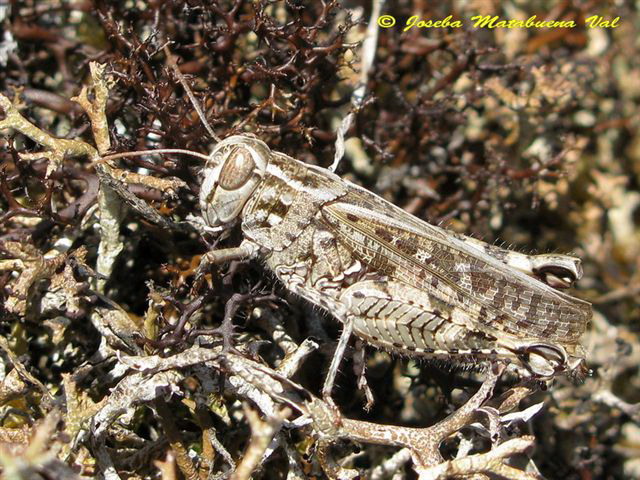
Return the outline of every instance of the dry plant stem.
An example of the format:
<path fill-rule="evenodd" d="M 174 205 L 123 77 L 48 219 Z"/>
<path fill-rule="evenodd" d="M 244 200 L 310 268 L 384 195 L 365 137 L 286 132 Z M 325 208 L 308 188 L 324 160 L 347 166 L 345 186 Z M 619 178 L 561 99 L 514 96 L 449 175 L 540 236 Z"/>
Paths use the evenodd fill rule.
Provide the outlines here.
<path fill-rule="evenodd" d="M 90 68 L 93 91 L 93 100 L 89 99 L 88 89 L 85 85 L 78 96 L 70 99 L 80 104 L 87 114 L 89 116 L 94 139 L 98 148 L 98 152 L 102 155 L 106 154 L 110 148 L 109 129 L 105 111 L 108 98 L 110 79 L 105 78 L 104 72 L 105 65 L 94 62 L 90 62 Z"/>
<path fill-rule="evenodd" d="M 216 452 L 221 455 L 228 464 L 232 471 L 236 469 L 236 464 L 230 453 L 227 450 L 217 437 L 213 428 L 208 430 L 209 441 L 214 448 Z"/>
<path fill-rule="evenodd" d="M 319 348 L 319 344 L 311 339 L 305 339 L 296 350 L 290 353 L 282 360 L 281 364 L 277 367 L 276 371 L 286 377 L 290 378 L 300 367 L 305 358 L 314 351 Z"/>
<path fill-rule="evenodd" d="M 333 406 L 312 395 L 306 390 L 270 368 L 231 352 L 221 355 L 221 346 L 212 349 L 193 347 L 168 359 L 156 356 L 140 357 L 119 357 L 122 362 L 142 372 L 129 376 L 117 386 L 106 405 L 96 416 L 94 423 L 99 437 L 106 432 L 106 427 L 125 409 L 162 394 L 163 389 L 176 382 L 183 376 L 174 370 L 192 366 L 197 368 L 196 374 L 210 377 L 213 370 L 226 373 L 230 390 L 242 398 L 249 399 L 257 406 L 266 420 L 260 420 L 256 411 L 248 410 L 247 417 L 252 426 L 252 439 L 247 453 L 235 472 L 235 478 L 246 479 L 263 460 L 264 454 L 286 416 L 277 405 L 283 403 L 304 414 L 293 423 L 304 425 L 298 421 L 308 417 L 319 439 L 323 466 L 342 477 L 352 477 L 353 471 L 340 468 L 331 458 L 327 447 L 339 439 L 404 447 L 410 451 L 416 469 L 423 478 L 443 478 L 450 475 L 489 473 L 498 474 L 508 478 L 537 478 L 504 464 L 503 459 L 526 450 L 533 444 L 533 438 L 525 437 L 508 441 L 486 453 L 445 462 L 439 452 L 439 444 L 449 436 L 473 421 L 479 408 L 491 395 L 502 368 L 488 374 L 488 378 L 472 398 L 449 417 L 429 428 L 411 428 L 376 424 L 344 418 Z"/>
<path fill-rule="evenodd" d="M 505 367 L 499 366 L 488 377 L 476 394 L 453 414 L 432 427 L 420 429 L 376 424 L 343 418 L 333 405 L 315 397 L 301 387 L 279 376 L 276 372 L 240 356 L 230 354 L 217 360 L 223 360 L 221 367 L 236 378 L 246 382 L 244 388 L 236 383 L 238 393 L 256 388 L 278 402 L 284 402 L 295 408 L 304 412 L 311 418 L 312 425 L 319 438 L 319 454 L 328 474 L 351 479 L 355 472 L 341 468 L 330 457 L 327 447 L 339 439 L 347 439 L 360 442 L 405 447 L 410 451 L 416 471 L 424 472 L 424 478 L 444 478 L 452 471 L 464 473 L 493 473 L 509 478 L 537 478 L 502 463 L 502 459 L 525 451 L 533 445 L 533 437 L 510 440 L 486 453 L 472 456 L 470 462 L 463 458 L 445 462 L 439 451 L 439 444 L 452 434 L 472 422 L 478 410 L 491 395 L 498 379 Z M 269 409 L 263 399 L 261 409 L 269 417 Z M 291 395 L 290 388 L 297 390 L 298 396 Z"/>
<path fill-rule="evenodd" d="M 96 287 L 99 292 L 104 292 L 105 285 L 112 272 L 115 260 L 124 247 L 119 237 L 119 227 L 127 212 L 126 206 L 120 199 L 115 190 L 111 188 L 101 181 L 98 196 L 98 201 L 100 212 L 101 237 L 98 249 L 98 257 L 95 270 L 103 277 L 97 280 Z M 93 133 L 100 152 L 103 156 L 110 148 L 110 141 L 108 135 L 108 126 L 104 109 L 106 105 L 106 98 L 108 94 L 108 87 L 103 77 L 104 67 L 96 68 L 92 63 L 91 70 L 95 94 L 95 98 L 93 104 L 88 97 L 85 86 L 82 90 L 80 95 L 76 100 L 84 109 L 90 117 Z M 111 176 L 111 167 L 105 164 L 96 164 L 96 173 Z"/>
<path fill-rule="evenodd" d="M 183 379 L 183 375 L 175 371 L 166 371 L 152 375 L 136 374 L 125 377 L 116 387 L 112 392 L 104 406 L 101 410 L 94 418 L 93 426 L 97 436 L 102 435 L 106 430 L 110 424 L 128 408 L 146 401 L 153 400 Z"/>
<path fill-rule="evenodd" d="M 31 437 L 32 427 L 25 424 L 18 428 L 14 428 L 0 427 L 0 440 L 5 447 L 5 450 L 10 452 L 19 449 L 25 448 L 28 444 Z"/>
<path fill-rule="evenodd" d="M 274 341 L 283 351 L 285 355 L 284 363 L 289 356 L 295 352 L 300 347 L 287 331 L 282 321 L 282 316 L 277 312 L 262 308 L 253 310 L 257 313 L 257 317 L 259 318 L 260 326 L 266 330 Z M 278 369 L 282 368 L 280 365 Z"/>
<path fill-rule="evenodd" d="M 409 449 L 417 471 L 421 472 L 422 478 L 442 478 L 451 474 L 495 473 L 510 478 L 537 478 L 503 464 L 501 459 L 526 451 L 534 440 L 530 437 L 508 441 L 486 453 L 445 462 L 438 450 L 440 443 L 449 436 L 473 421 L 479 408 L 491 395 L 502 368 L 488 374 L 488 378 L 474 396 L 449 417 L 429 428 L 411 428 L 376 424 L 344 418 L 333 406 L 312 395 L 306 390 L 270 368 L 231 352 L 221 355 L 222 348 L 209 349 L 198 347 L 193 348 L 169 358 L 151 357 L 119 357 L 129 366 L 142 371 L 123 380 L 114 391 L 108 403 L 95 418 L 96 433 L 105 432 L 106 425 L 113 421 L 124 409 L 145 399 L 156 398 L 162 391 L 158 386 L 174 384 L 182 376 L 174 370 L 191 366 L 207 366 L 198 375 L 211 376 L 212 369 L 226 373 L 230 388 L 238 396 L 251 400 L 260 410 L 267 420 L 259 420 L 255 411 L 246 415 L 252 425 L 253 439 L 245 458 L 236 471 L 237 478 L 246 478 L 260 462 L 267 448 L 285 417 L 276 405 L 284 403 L 304 414 L 300 419 L 309 418 L 322 446 L 329 446 L 339 439 L 403 447 Z M 332 470 L 337 467 L 341 475 L 351 476 L 351 471 L 339 468 L 328 454 L 328 448 L 323 448 L 324 465 Z"/>
<path fill-rule="evenodd" d="M 79 96 L 73 98 L 88 114 L 98 151 L 102 158 L 92 157 L 95 168 L 101 180 L 98 195 L 98 202 L 100 209 L 101 240 L 99 245 L 96 269 L 103 278 L 97 279 L 97 292 L 103 292 L 107 280 L 110 276 L 116 259 L 124 247 L 119 237 L 121 223 L 127 212 L 125 201 L 152 221 L 170 228 L 172 223 L 167 221 L 152 208 L 128 191 L 122 183 L 139 183 L 163 191 L 173 192 L 184 185 L 184 182 L 177 180 L 158 179 L 118 169 L 105 160 L 111 158 L 106 155 L 111 146 L 107 119 L 105 111 L 111 80 L 104 75 L 105 66 L 92 61 L 90 65 L 93 94 L 93 98 L 89 98 L 88 88 L 84 86 Z M 117 154 L 110 159 L 119 158 Z"/>
<path fill-rule="evenodd" d="M 179 354 L 166 358 L 155 356 L 138 357 L 121 355 L 119 360 L 131 368 L 141 371 L 120 382 L 116 389 L 129 399 L 129 404 L 136 403 L 146 396 L 152 394 L 144 386 L 159 375 L 173 373 L 178 374 L 175 370 L 190 367 L 196 367 L 195 374 L 209 380 L 213 370 L 226 373 L 227 389 L 242 397 L 252 401 L 267 418 L 279 417 L 276 402 L 285 404 L 304 412 L 303 398 L 310 398 L 310 394 L 301 387 L 270 368 L 231 352 L 223 354 L 221 345 L 212 348 L 192 347 Z M 114 396 L 108 408 L 98 415 L 94 422 L 103 431 L 103 421 L 112 422 L 121 411 L 123 400 L 116 400 Z M 138 381 L 139 388 L 134 388 Z"/>
<path fill-rule="evenodd" d="M 111 146 L 109 136 L 108 124 L 105 111 L 111 80 L 104 76 L 105 66 L 92 61 L 90 65 L 93 93 L 93 98 L 89 99 L 88 88 L 84 86 L 79 96 L 72 99 L 80 104 L 89 116 L 93 133 L 101 158 L 94 158 L 94 164 L 101 181 L 98 197 L 100 209 L 101 238 L 98 257 L 97 270 L 105 279 L 99 279 L 97 283 L 98 292 L 103 290 L 107 279 L 111 274 L 115 260 L 124 247 L 119 238 L 119 226 L 126 214 L 125 200 L 138 211 L 155 223 L 169 227 L 173 226 L 154 210 L 131 193 L 121 183 L 135 183 L 172 193 L 186 184 L 178 179 L 159 179 L 118 169 L 108 162 L 121 157 L 128 156 L 130 154 L 117 154 L 105 156 Z"/>
<path fill-rule="evenodd" d="M 155 400 L 155 406 L 165 433 L 169 442 L 171 448 L 175 455 L 177 465 L 184 476 L 188 480 L 199 480 L 199 475 L 188 453 L 174 420 L 173 416 L 164 399 L 159 398 Z"/>
<path fill-rule="evenodd" d="M 29 295 L 34 285 L 41 280 L 51 278 L 55 273 L 64 263 L 67 257 L 63 254 L 59 254 L 52 258 L 45 258 L 37 248 L 27 243 L 23 244 L 18 242 L 5 242 L 1 244 L 3 250 L 15 258 L 8 260 L 0 261 L 0 271 L 8 270 L 11 271 L 20 270 L 22 274 L 10 285 L 13 291 L 11 297 L 6 301 L 5 306 L 8 311 L 23 315 L 26 313 L 29 302 Z"/>
<path fill-rule="evenodd" d="M 15 367 L 14 369 L 7 373 L 5 377 L 0 384 L 0 406 L 4 406 L 10 401 L 27 393 L 28 387 L 26 383 L 22 380 L 21 375 Z M 2 440 L 0 435 L 0 437 L 0 443 Z"/>
<path fill-rule="evenodd" d="M 206 129 L 211 136 L 216 142 L 220 142 L 221 139 L 216 135 L 206 118 L 202 109 L 181 72 L 176 62 L 167 45 L 165 44 L 163 48 L 167 58 L 168 62 L 176 74 L 180 82 L 188 96 L 193 106 Z"/>
<path fill-rule="evenodd" d="M 55 434 L 57 425 L 60 420 L 61 416 L 60 412 L 55 408 L 53 411 L 31 428 L 31 435 L 27 447 L 18 455 L 10 455 L 5 449 L 0 449 L 0 465 L 4 479 L 43 478 L 35 475 L 36 469 L 42 471 L 46 470 L 47 464 L 55 462 L 57 451 L 55 447 L 50 447 L 51 439 Z"/>
<path fill-rule="evenodd" d="M 93 438 L 93 453 L 95 457 L 97 466 L 98 466 L 102 475 L 105 480 L 119 480 L 122 478 L 118 474 L 109 454 L 106 447 L 104 439 Z"/>
<path fill-rule="evenodd" d="M 11 349 L 8 342 L 4 337 L 0 336 L 0 347 L 6 354 L 8 356 L 9 360 L 16 370 L 24 380 L 36 386 L 42 393 L 47 401 L 43 403 L 44 409 L 49 409 L 54 401 L 53 397 L 46 387 L 39 380 L 29 373 Z"/>
<path fill-rule="evenodd" d="M 215 436 L 215 430 L 208 428 L 210 429 L 203 429 L 201 438 L 202 446 L 202 450 L 198 472 L 199 478 L 203 480 L 207 479 L 211 475 L 213 474 L 215 454 L 215 450 L 211 441 L 211 437 Z"/>
<path fill-rule="evenodd" d="M 307 478 L 304 472 L 301 462 L 300 455 L 297 450 L 292 447 L 288 442 L 283 439 L 280 443 L 283 447 L 286 453 L 288 459 L 289 467 L 286 480 L 306 480 Z M 278 436 L 283 437 L 282 432 Z"/>
<path fill-rule="evenodd" d="M 517 386 L 510 389 L 498 398 L 491 401 L 490 403 L 498 409 L 500 413 L 508 412 L 516 408 L 522 400 L 532 394 L 534 390 L 534 387 L 522 386 Z"/>
<path fill-rule="evenodd" d="M 171 451 L 168 451 L 165 461 L 157 460 L 153 462 L 160 472 L 162 480 L 177 480 L 179 479 L 175 462 L 175 458 Z"/>
<path fill-rule="evenodd" d="M 592 402 L 601 403 L 612 408 L 616 408 L 632 418 L 636 422 L 640 422 L 640 403 L 633 404 L 625 401 L 616 395 L 609 389 L 603 388 L 594 393 L 591 398 Z"/>
<path fill-rule="evenodd" d="M 112 167 L 110 170 L 110 175 L 128 184 L 139 184 L 172 194 L 180 188 L 187 186 L 184 182 L 178 179 L 169 179 L 157 178 L 150 176 Z"/>
<path fill-rule="evenodd" d="M 182 373 L 174 371 L 167 371 L 150 375 L 139 373 L 125 377 L 113 390 L 104 403 L 102 408 L 93 418 L 91 424 L 91 430 L 93 434 L 91 438 L 91 450 L 97 460 L 97 464 L 105 479 L 110 480 L 120 479 L 115 467 L 105 446 L 107 432 L 112 423 L 128 409 L 145 402 L 151 402 L 180 382 L 185 377 Z"/>
<path fill-rule="evenodd" d="M 382 463 L 374 468 L 371 473 L 371 480 L 381 480 L 389 477 L 391 473 L 396 472 L 403 468 L 404 465 L 411 460 L 411 451 L 406 448 L 400 450 Z"/>
<path fill-rule="evenodd" d="M 236 464 L 230 454 L 216 436 L 216 432 L 211 414 L 208 406 L 202 404 L 198 404 L 195 409 L 195 414 L 198 420 L 198 423 L 202 430 L 202 449 L 201 460 L 199 468 L 199 474 L 201 479 L 206 480 L 212 478 L 215 458 L 217 452 L 227 463 L 231 467 L 231 471 L 235 470 Z"/>
<path fill-rule="evenodd" d="M 291 413 L 288 409 L 278 412 L 277 416 L 262 420 L 256 411 L 252 409 L 246 404 L 244 404 L 244 413 L 251 427 L 251 440 L 242 460 L 231 477 L 232 480 L 248 480 L 255 469 L 259 467 L 264 454 L 276 433 L 280 430 L 283 420 Z"/>
<path fill-rule="evenodd" d="M 333 480 L 354 480 L 359 478 L 359 472 L 354 469 L 345 468 L 339 465 L 332 457 L 329 453 L 329 447 L 331 442 L 327 440 L 319 440 L 316 453 L 320 464 L 327 477 Z"/>
<path fill-rule="evenodd" d="M 74 447 L 77 436 L 85 429 L 88 422 L 105 404 L 105 399 L 98 403 L 94 403 L 83 391 L 77 388 L 77 384 L 70 374 L 64 374 L 62 379 L 63 383 L 66 406 L 65 422 L 67 434 L 74 440 L 62 446 L 61 457 L 66 458 L 71 452 Z"/>
<path fill-rule="evenodd" d="M 373 64 L 374 59 L 377 46 L 379 29 L 377 20 L 380 16 L 381 10 L 386 0 L 374 0 L 372 4 L 372 10 L 369 21 L 362 48 L 362 65 L 360 79 L 360 85 L 354 89 L 351 100 L 353 111 L 349 112 L 342 122 L 336 133 L 335 151 L 333 163 L 329 168 L 330 171 L 335 172 L 345 152 L 345 137 L 355 117 L 354 111 L 357 112 L 362 106 L 366 91 L 370 70 Z"/>
<path fill-rule="evenodd" d="M 518 438 L 511 439 L 487 452 L 482 454 L 471 455 L 461 458 L 447 461 L 426 469 L 417 468 L 420 480 L 436 480 L 454 477 L 478 474 L 485 474 L 498 475 L 502 478 L 517 480 L 523 479 L 534 480 L 540 480 L 540 476 L 511 467 L 503 463 L 504 459 L 517 454 L 523 453 L 532 448 L 535 442 L 535 436 L 525 436 Z"/>
<path fill-rule="evenodd" d="M 8 128 L 18 131 L 48 149 L 43 152 L 24 154 L 19 155 L 22 159 L 29 160 L 40 158 L 48 158 L 49 162 L 46 173 L 46 178 L 61 166 L 65 156 L 86 156 L 93 160 L 98 160 L 98 151 L 88 143 L 78 140 L 56 138 L 32 124 L 19 112 L 17 107 L 5 96 L 0 94 L 0 106 L 4 113 L 4 117 L 0 122 L 0 130 Z"/>
<path fill-rule="evenodd" d="M 343 418 L 332 408 L 327 408 L 327 403 L 315 401 L 306 404 L 313 419 L 315 429 L 323 436 L 330 438 L 345 438 L 359 442 L 398 446 L 410 448 L 415 465 L 422 468 L 434 466 L 442 463 L 443 459 L 438 448 L 441 442 L 449 436 L 471 422 L 477 410 L 491 395 L 501 372 L 502 368 L 496 373 L 489 373 L 487 378 L 476 394 L 454 413 L 432 427 L 424 428 L 414 428 L 376 424 L 362 421 Z"/>

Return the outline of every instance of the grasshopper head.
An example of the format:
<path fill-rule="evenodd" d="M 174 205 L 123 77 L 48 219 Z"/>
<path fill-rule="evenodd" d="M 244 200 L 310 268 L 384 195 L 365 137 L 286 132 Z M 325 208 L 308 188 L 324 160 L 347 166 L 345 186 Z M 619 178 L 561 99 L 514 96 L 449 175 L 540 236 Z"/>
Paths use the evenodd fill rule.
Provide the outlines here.
<path fill-rule="evenodd" d="M 264 175 L 270 154 L 270 149 L 265 143 L 253 137 L 244 135 L 240 135 L 227 138 L 217 144 L 210 156 L 203 171 L 204 176 L 199 199 L 203 216 L 207 224 L 212 227 L 217 227 L 234 221 L 240 214 L 244 206 L 255 190 Z"/>

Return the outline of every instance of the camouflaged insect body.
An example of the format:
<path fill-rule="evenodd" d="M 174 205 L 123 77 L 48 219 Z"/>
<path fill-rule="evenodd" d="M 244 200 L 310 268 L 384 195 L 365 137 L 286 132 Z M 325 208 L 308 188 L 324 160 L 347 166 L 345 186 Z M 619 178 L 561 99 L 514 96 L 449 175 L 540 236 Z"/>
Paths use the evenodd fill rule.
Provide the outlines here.
<path fill-rule="evenodd" d="M 426 356 L 466 363 L 500 359 L 509 362 L 521 371 L 537 377 L 584 371 L 584 354 L 579 341 L 591 317 L 591 305 L 558 290 L 569 286 L 582 275 L 579 259 L 560 255 L 529 256 L 492 246 L 426 223 L 368 191 L 349 182 L 322 168 L 307 165 L 281 153 L 273 152 L 261 141 L 249 136 L 233 136 L 217 144 L 207 165 L 200 200 L 205 221 L 212 227 L 219 227 L 240 218 L 245 240 L 242 247 L 248 256 L 261 257 L 287 288 L 328 311 L 342 322 L 353 321 L 353 333 L 373 345 L 403 354 Z"/>

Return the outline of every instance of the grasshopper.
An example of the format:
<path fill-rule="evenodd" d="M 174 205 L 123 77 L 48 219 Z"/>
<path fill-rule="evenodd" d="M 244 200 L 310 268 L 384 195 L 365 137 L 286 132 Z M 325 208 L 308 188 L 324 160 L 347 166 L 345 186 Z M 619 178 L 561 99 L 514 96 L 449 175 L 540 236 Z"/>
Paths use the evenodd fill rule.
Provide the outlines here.
<path fill-rule="evenodd" d="M 504 362 L 523 375 L 545 380 L 559 374 L 585 376 L 585 352 L 579 341 L 592 316 L 591 304 L 562 292 L 583 276 L 580 260 L 571 256 L 550 254 L 527 255 L 505 249 L 431 225 L 361 187 L 343 179 L 324 168 L 309 165 L 274 150 L 252 135 L 234 135 L 220 141 L 216 136 L 167 48 L 167 57 L 205 126 L 217 142 L 210 156 L 183 151 L 206 159 L 199 199 L 203 222 L 210 231 L 221 231 L 240 223 L 244 239 L 238 247 L 210 251 L 204 255 L 197 276 L 201 276 L 209 265 L 244 259 L 261 259 L 287 289 L 329 312 L 344 325 L 323 388 L 323 395 L 329 400 L 339 364 L 352 334 L 374 346 L 402 355 L 441 359 L 454 363 L 471 365 Z"/>
<path fill-rule="evenodd" d="M 208 252 L 203 261 L 214 264 L 234 259 L 260 258 L 289 290 L 333 314 L 344 326 L 322 393 L 328 398 L 341 357 L 352 334 L 379 348 L 405 355 L 441 358 L 467 364 L 496 360 L 512 364 L 517 370 L 537 378 L 549 378 L 557 374 L 584 372 L 584 352 L 579 341 L 591 317 L 591 304 L 561 292 L 583 275 L 579 259 L 562 255 L 524 255 L 448 231 L 421 220 L 376 195 L 320 167 L 307 165 L 282 153 L 272 151 L 264 142 L 247 134 L 227 138 L 217 144 L 204 168 L 204 178 L 199 199 L 205 223 L 214 228 L 225 228 L 240 221 L 244 239 L 238 247 Z"/>

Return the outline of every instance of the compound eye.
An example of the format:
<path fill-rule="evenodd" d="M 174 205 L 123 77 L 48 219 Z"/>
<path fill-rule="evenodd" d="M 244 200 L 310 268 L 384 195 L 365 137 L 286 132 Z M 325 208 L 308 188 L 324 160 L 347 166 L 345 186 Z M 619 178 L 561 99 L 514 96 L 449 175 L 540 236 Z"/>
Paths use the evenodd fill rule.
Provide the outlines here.
<path fill-rule="evenodd" d="M 228 156 L 220 173 L 218 182 L 219 186 L 226 190 L 235 190 L 243 186 L 251 177 L 255 168 L 255 163 L 250 153 L 246 149 L 236 148 Z"/>

